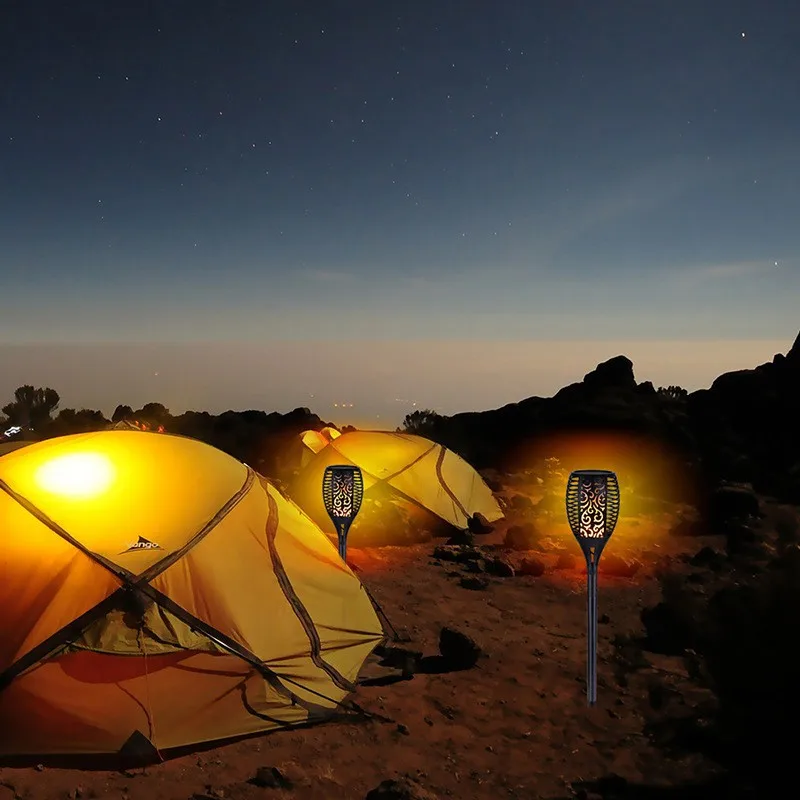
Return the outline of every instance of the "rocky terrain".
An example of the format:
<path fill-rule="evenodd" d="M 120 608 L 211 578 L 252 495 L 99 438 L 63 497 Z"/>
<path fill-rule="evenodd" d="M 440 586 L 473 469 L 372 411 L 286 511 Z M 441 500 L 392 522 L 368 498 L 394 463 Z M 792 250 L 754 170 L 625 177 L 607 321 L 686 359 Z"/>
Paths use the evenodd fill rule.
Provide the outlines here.
<path fill-rule="evenodd" d="M 387 614 L 398 638 L 368 661 L 353 707 L 342 718 L 317 727 L 244 740 L 177 757 L 148 768 L 123 771 L 83 771 L 51 765 L 4 766 L 0 771 L 0 797 L 17 798 L 267 798 L 470 798 L 684 797 L 692 784 L 705 796 L 733 797 L 731 786 L 758 788 L 762 775 L 756 757 L 769 764 L 762 746 L 745 770 L 740 749 L 754 747 L 754 724 L 779 724 L 796 701 L 775 705 L 781 680 L 789 680 L 789 664 L 782 664 L 783 678 L 757 657 L 789 659 L 793 646 L 777 643 L 766 653 L 756 605 L 744 614 L 734 598 L 724 596 L 735 587 L 766 596 L 760 585 L 797 563 L 796 541 L 800 520 L 795 508 L 759 497 L 745 487 L 725 487 L 714 495 L 705 520 L 679 505 L 648 517 L 623 517 L 601 561 L 598 706 L 587 708 L 585 693 L 585 574 L 580 552 L 565 524 L 537 508 L 548 501 L 537 481 L 514 475 L 499 493 L 509 518 L 490 533 L 399 547 L 351 549 L 351 563 Z M 736 653 L 747 661 L 744 675 L 714 666 L 729 625 L 739 626 L 747 644 Z M 703 642 L 702 614 L 716 614 L 717 645 Z M 729 736 L 713 733 L 719 722 Z"/>
<path fill-rule="evenodd" d="M 800 583 L 800 423 L 795 406 L 800 384 L 800 336 L 789 352 L 756 369 L 720 376 L 709 389 L 686 396 L 636 383 L 629 360 L 619 355 L 551 399 L 532 398 L 496 411 L 425 419 L 426 432 L 480 465 L 508 515 L 490 532 L 463 533 L 406 529 L 383 539 L 403 546 L 368 547 L 353 541 L 349 552 L 353 567 L 381 605 L 399 636 L 369 660 L 348 713 L 326 725 L 239 741 L 171 758 L 158 766 L 123 771 L 81 770 L 50 764 L 0 764 L 0 798 L 297 798 L 301 800 L 432 800 L 436 798 L 606 798 L 757 798 L 783 795 L 793 780 L 793 727 L 800 705 L 797 691 Z M 556 462 L 519 463 L 531 443 L 563 430 L 621 433 L 671 445 L 672 467 L 688 478 L 680 485 L 650 481 L 623 496 L 622 517 L 600 563 L 598 706 L 588 709 L 585 696 L 585 571 L 578 547 L 567 528 Z M 285 429 L 269 414 L 170 417 L 168 426 L 204 439 L 279 473 L 279 459 L 271 451 L 263 420 L 270 419 L 271 436 L 287 438 L 315 421 L 298 409 Z"/>

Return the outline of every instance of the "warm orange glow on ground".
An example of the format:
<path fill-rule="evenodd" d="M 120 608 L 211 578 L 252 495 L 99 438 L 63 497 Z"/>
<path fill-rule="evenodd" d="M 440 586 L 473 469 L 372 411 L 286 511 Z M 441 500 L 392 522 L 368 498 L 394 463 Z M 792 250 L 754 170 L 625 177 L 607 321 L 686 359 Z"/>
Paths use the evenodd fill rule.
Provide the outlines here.
<path fill-rule="evenodd" d="M 637 514 L 637 498 L 672 499 L 678 494 L 684 495 L 691 490 L 687 477 L 682 471 L 676 454 L 671 452 L 667 446 L 653 440 L 629 434 L 576 432 L 558 434 L 533 440 L 519 449 L 516 460 L 519 469 L 536 468 L 545 458 L 558 457 L 566 479 L 571 471 L 581 469 L 606 469 L 616 472 L 623 497 L 633 492 L 634 498 L 627 497 L 624 513 Z"/>
<path fill-rule="evenodd" d="M 655 517 L 635 517 L 621 518 L 600 559 L 600 575 L 604 578 L 604 558 L 606 565 L 611 555 L 627 559 L 640 559 L 642 551 L 667 552 L 663 548 L 666 543 L 666 538 L 675 518 L 673 514 L 666 513 Z M 537 527 L 543 528 L 547 535 L 556 545 L 558 552 L 565 552 L 573 555 L 576 560 L 575 568 L 581 575 L 585 575 L 585 563 L 583 554 L 568 525 L 557 520 L 551 522 L 537 521 Z M 570 570 L 559 571 L 555 575 L 569 575 Z"/>
<path fill-rule="evenodd" d="M 624 556 L 629 549 L 647 547 L 662 538 L 671 525 L 678 508 L 674 501 L 689 502 L 694 494 L 691 479 L 682 468 L 678 456 L 665 445 L 641 436 L 619 433 L 566 432 L 533 440 L 520 448 L 516 455 L 514 468 L 521 470 L 530 469 L 546 480 L 544 488 L 563 498 L 570 471 L 581 469 L 603 469 L 615 472 L 619 482 L 621 499 L 619 520 L 606 552 Z M 536 514 L 539 526 L 545 526 L 547 535 L 568 545 L 569 551 L 582 558 L 567 521 L 565 507 L 559 506 L 551 514 Z M 558 458 L 560 475 L 547 478 L 543 469 L 545 459 Z"/>

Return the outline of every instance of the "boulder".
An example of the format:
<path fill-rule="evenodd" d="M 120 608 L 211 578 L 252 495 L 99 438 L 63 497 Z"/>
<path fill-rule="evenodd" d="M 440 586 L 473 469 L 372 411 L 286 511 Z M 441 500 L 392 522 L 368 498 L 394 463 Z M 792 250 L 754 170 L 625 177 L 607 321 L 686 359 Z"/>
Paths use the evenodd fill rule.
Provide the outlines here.
<path fill-rule="evenodd" d="M 452 669 L 469 669 L 475 666 L 483 653 L 481 648 L 469 635 L 450 627 L 443 627 L 440 633 L 439 642 L 439 650 L 441 655 Z"/>

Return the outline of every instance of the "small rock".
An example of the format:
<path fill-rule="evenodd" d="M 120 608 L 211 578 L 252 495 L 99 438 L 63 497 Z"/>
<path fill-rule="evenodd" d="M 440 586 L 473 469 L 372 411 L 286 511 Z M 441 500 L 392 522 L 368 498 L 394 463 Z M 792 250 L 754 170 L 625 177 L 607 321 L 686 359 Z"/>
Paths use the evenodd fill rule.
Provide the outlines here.
<path fill-rule="evenodd" d="M 762 544 L 759 540 L 757 533 L 752 528 L 745 524 L 736 522 L 730 524 L 725 533 L 726 540 L 725 544 L 728 555 L 735 554 L 759 557 L 764 553 Z"/>
<path fill-rule="evenodd" d="M 481 559 L 483 554 L 478 550 L 474 548 L 466 546 L 456 546 L 445 545 L 441 546 L 437 546 L 432 553 L 432 557 L 439 560 L 465 564 L 464 563 Z"/>
<path fill-rule="evenodd" d="M 575 569 L 577 565 L 577 560 L 573 554 L 564 552 L 559 554 L 555 566 L 556 569 L 566 569 L 568 570 Z"/>
<path fill-rule="evenodd" d="M 716 571 L 721 570 L 725 564 L 725 559 L 723 555 L 709 546 L 705 546 L 692 557 L 689 562 L 692 566 L 706 568 Z"/>
<path fill-rule="evenodd" d="M 515 572 L 514 568 L 507 560 L 497 557 L 486 560 L 485 565 L 486 572 L 497 577 L 515 577 Z"/>
<path fill-rule="evenodd" d="M 498 471 L 490 468 L 482 470 L 479 470 L 479 473 L 489 488 L 494 492 L 500 492 L 504 487 L 502 476 Z M 475 515 L 479 517 L 483 515 Z"/>
<path fill-rule="evenodd" d="M 611 576 L 627 578 L 632 577 L 638 572 L 642 565 L 641 562 L 634 559 L 626 559 L 620 556 L 613 554 L 607 554 L 605 558 L 600 560 L 599 569 L 600 573 Z"/>
<path fill-rule="evenodd" d="M 437 800 L 435 795 L 434 795 L 407 776 L 398 780 L 391 779 L 382 781 L 378 786 L 367 793 L 365 800 Z"/>
<path fill-rule="evenodd" d="M 473 560 L 467 561 L 464 565 L 465 570 L 470 573 L 477 574 L 485 573 L 487 570 L 487 562 L 483 559 Z"/>
<path fill-rule="evenodd" d="M 565 509 L 565 499 L 563 494 L 548 491 L 539 501 L 535 506 L 535 511 L 539 513 L 543 512 L 549 514 L 559 513 L 564 513 Z"/>
<path fill-rule="evenodd" d="M 447 545 L 441 545 L 434 548 L 432 555 L 433 558 L 442 561 L 448 561 L 453 562 L 457 560 L 458 552 L 457 548 Z"/>
<path fill-rule="evenodd" d="M 459 584 L 462 588 L 478 591 L 486 590 L 489 585 L 489 581 L 487 577 L 475 575 L 476 576 L 464 576 L 460 579 Z"/>
<path fill-rule="evenodd" d="M 543 561 L 537 558 L 525 558 L 521 563 L 517 569 L 517 574 L 523 576 L 541 577 L 546 571 L 546 566 Z"/>
<path fill-rule="evenodd" d="M 575 800 L 605 800 L 605 798 L 599 793 L 580 788 L 575 793 Z"/>
<path fill-rule="evenodd" d="M 752 489 L 738 486 L 722 486 L 712 493 L 709 511 L 710 521 L 716 525 L 722 525 L 734 519 L 743 520 L 750 518 L 759 518 L 763 516 L 759 499 Z"/>
<path fill-rule="evenodd" d="M 445 627 L 440 631 L 439 644 L 439 651 L 444 659 L 457 669 L 469 669 L 476 665 L 483 652 L 479 645 L 469 636 L 453 628 Z"/>
<path fill-rule="evenodd" d="M 415 651 L 400 647 L 388 646 L 375 653 L 381 656 L 381 666 L 401 670 L 402 677 L 405 679 L 410 679 L 416 674 L 423 655 L 421 651 Z"/>
<path fill-rule="evenodd" d="M 289 789 L 292 788 L 292 783 L 275 767 L 260 767 L 253 778 L 248 781 L 252 785 L 262 788 Z"/>
<path fill-rule="evenodd" d="M 520 551 L 536 549 L 541 539 L 541 535 L 537 530 L 534 524 L 529 521 L 520 525 L 512 525 L 507 530 L 504 539 L 504 546 L 510 549 Z"/>
<path fill-rule="evenodd" d="M 450 537 L 446 543 L 446 546 L 474 546 L 475 540 L 474 534 L 468 531 L 457 531 Z"/>
<path fill-rule="evenodd" d="M 480 512 L 477 512 L 468 519 L 468 531 L 473 534 L 478 535 L 485 535 L 490 533 L 495 529 Z"/>
<path fill-rule="evenodd" d="M 524 513 L 532 511 L 534 507 L 534 505 L 531 499 L 525 495 L 521 494 L 513 494 L 509 499 L 509 506 L 515 510 Z"/>
<path fill-rule="evenodd" d="M 405 724 L 399 723 L 396 728 L 397 732 L 401 734 L 406 736 L 410 735 L 410 730 Z"/>

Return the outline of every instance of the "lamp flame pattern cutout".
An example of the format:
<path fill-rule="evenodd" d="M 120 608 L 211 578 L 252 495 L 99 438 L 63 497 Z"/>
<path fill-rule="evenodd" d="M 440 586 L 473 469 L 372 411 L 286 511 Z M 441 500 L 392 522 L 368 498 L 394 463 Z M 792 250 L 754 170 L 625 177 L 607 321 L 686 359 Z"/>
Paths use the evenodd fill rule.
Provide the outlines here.
<path fill-rule="evenodd" d="M 613 472 L 605 470 L 579 470 L 571 473 L 567 483 L 566 498 L 566 508 L 569 525 L 585 556 L 587 567 L 587 628 L 588 642 L 587 665 L 587 696 L 589 705 L 596 704 L 597 680 L 596 666 L 597 656 L 597 569 L 600 556 L 615 528 L 618 520 L 620 507 L 620 495 L 617 477 Z"/>
<path fill-rule="evenodd" d="M 360 509 L 363 498 L 363 476 L 361 471 L 357 466 L 343 465 L 331 465 L 326 468 L 323 478 L 322 491 L 325 508 L 337 531 L 339 552 L 341 559 L 346 562 L 346 542 L 349 529 Z"/>

